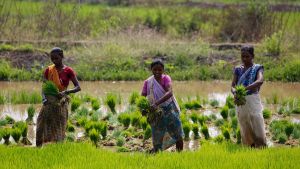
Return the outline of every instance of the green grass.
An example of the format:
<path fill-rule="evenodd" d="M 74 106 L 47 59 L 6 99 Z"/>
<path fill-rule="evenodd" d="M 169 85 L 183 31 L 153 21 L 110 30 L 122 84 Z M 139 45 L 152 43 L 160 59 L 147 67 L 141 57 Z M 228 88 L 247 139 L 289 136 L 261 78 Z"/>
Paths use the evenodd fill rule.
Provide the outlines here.
<path fill-rule="evenodd" d="M 292 168 L 300 168 L 298 161 L 300 154 L 300 148 L 271 148 L 262 150 L 245 148 L 235 145 L 205 145 L 199 150 L 195 152 L 171 153 L 160 153 L 156 155 L 148 155 L 140 153 L 131 154 L 125 153 L 116 153 L 105 150 L 95 148 L 90 144 L 85 144 L 81 143 L 77 144 L 73 143 L 69 143 L 65 144 L 60 144 L 50 145 L 40 149 L 35 148 L 11 147 L 0 146 L 0 161 L 2 168 L 78 168 L 129 168 L 187 168 L 191 169 L 196 168 L 242 168 Z M 10 165 L 13 160 L 14 165 Z"/>

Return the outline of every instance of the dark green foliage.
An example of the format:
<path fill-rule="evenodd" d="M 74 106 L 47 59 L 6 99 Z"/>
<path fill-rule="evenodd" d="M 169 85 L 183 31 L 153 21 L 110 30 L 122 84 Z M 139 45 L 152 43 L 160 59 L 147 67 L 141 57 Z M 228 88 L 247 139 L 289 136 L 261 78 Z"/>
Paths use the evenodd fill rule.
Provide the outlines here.
<path fill-rule="evenodd" d="M 146 117 L 141 117 L 140 122 L 140 124 L 143 130 L 147 130 L 146 129 L 148 125 L 148 123 Z"/>
<path fill-rule="evenodd" d="M 241 142 L 241 135 L 239 127 L 237 130 L 237 135 L 236 133 L 237 137 L 237 144 L 240 144 Z"/>
<path fill-rule="evenodd" d="M 278 135 L 278 141 L 279 143 L 284 144 L 287 140 L 288 139 L 286 135 L 283 133 L 282 133 Z"/>
<path fill-rule="evenodd" d="M 75 126 L 69 121 L 68 120 L 67 127 L 67 131 L 70 132 L 75 132 Z"/>
<path fill-rule="evenodd" d="M 188 102 L 184 104 L 184 107 L 187 109 L 192 110 L 196 110 L 202 108 L 202 106 L 198 100 L 195 100 Z"/>
<path fill-rule="evenodd" d="M 197 123 L 198 121 L 199 115 L 195 112 L 193 112 L 190 117 L 193 122 L 193 123 Z"/>
<path fill-rule="evenodd" d="M 235 117 L 231 119 L 231 126 L 235 131 L 238 127 L 238 121 L 237 117 Z"/>
<path fill-rule="evenodd" d="M 208 119 L 209 118 L 203 115 L 200 115 L 198 118 L 198 120 L 201 126 L 203 126 Z"/>
<path fill-rule="evenodd" d="M 2 131 L 2 136 L 5 142 L 3 142 L 7 145 L 11 144 L 10 143 L 9 139 L 11 135 L 11 129 L 9 128 L 4 128 Z"/>
<path fill-rule="evenodd" d="M 300 107 L 294 109 L 290 112 L 293 114 L 300 114 Z"/>
<path fill-rule="evenodd" d="M 285 128 L 285 133 L 287 136 L 289 138 L 291 134 L 292 134 L 294 129 L 294 125 L 291 123 L 289 123 Z"/>
<path fill-rule="evenodd" d="M 120 147 L 122 147 L 125 143 L 125 138 L 121 136 L 120 135 L 117 139 L 116 145 Z"/>

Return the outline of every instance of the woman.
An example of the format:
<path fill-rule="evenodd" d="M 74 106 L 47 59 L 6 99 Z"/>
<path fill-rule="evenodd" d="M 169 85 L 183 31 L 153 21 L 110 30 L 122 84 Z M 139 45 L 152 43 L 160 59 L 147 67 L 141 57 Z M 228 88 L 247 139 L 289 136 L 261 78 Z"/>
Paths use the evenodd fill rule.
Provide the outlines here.
<path fill-rule="evenodd" d="M 235 98 L 235 103 L 240 102 L 236 98 L 236 93 L 235 86 L 240 85 L 244 85 L 247 91 L 246 102 L 243 106 L 237 106 L 236 109 L 240 126 L 240 129 L 242 141 L 243 144 L 253 147 L 259 147 L 266 146 L 266 136 L 264 126 L 264 121 L 262 113 L 263 108 L 261 102 L 259 94 L 260 88 L 263 83 L 263 73 L 264 69 L 261 65 L 253 63 L 254 55 L 254 48 L 251 46 L 243 46 L 241 49 L 241 59 L 243 63 L 241 66 L 235 67 L 234 71 L 234 75 L 232 83 L 232 92 Z"/>
<path fill-rule="evenodd" d="M 54 142 L 63 141 L 65 137 L 65 133 L 68 116 L 68 110 L 69 98 L 67 95 L 71 93 L 75 93 L 81 90 L 80 86 L 74 71 L 69 67 L 63 64 L 62 61 L 64 57 L 62 49 L 56 47 L 51 50 L 50 54 L 51 60 L 54 63 L 46 69 L 44 73 L 44 81 L 48 80 L 53 82 L 57 87 L 59 89 L 59 93 L 57 97 L 43 96 L 43 105 L 37 119 L 36 140 L 36 146 L 42 146 L 43 143 L 50 142 Z M 72 81 L 75 87 L 69 90 L 67 89 L 69 84 L 70 79 Z"/>
<path fill-rule="evenodd" d="M 149 77 L 144 83 L 142 92 L 142 96 L 146 96 L 150 102 L 151 106 L 152 113 L 157 112 L 162 112 L 160 113 L 155 113 L 156 119 L 150 122 L 152 131 L 153 150 L 151 151 L 156 152 L 165 149 L 176 143 L 176 147 L 177 151 L 183 151 L 183 133 L 179 115 L 180 111 L 179 107 L 175 98 L 173 95 L 171 79 L 168 75 L 164 74 L 164 64 L 160 59 L 156 59 L 158 60 L 153 61 L 151 65 L 153 76 Z"/>

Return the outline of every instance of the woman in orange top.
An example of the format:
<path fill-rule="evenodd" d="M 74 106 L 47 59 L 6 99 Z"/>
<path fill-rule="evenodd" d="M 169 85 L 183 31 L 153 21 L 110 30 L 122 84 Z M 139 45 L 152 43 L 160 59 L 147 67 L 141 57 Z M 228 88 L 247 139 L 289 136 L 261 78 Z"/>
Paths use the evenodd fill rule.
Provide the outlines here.
<path fill-rule="evenodd" d="M 71 93 L 75 93 L 81 90 L 78 80 L 75 73 L 72 68 L 67 66 L 62 63 L 64 57 L 62 49 L 56 47 L 51 50 L 50 55 L 53 65 L 51 65 L 45 70 L 44 75 L 44 80 L 48 80 L 53 82 L 57 87 L 59 89 L 59 93 L 57 97 L 47 97 L 43 95 L 43 106 L 40 112 L 37 120 L 36 141 L 36 145 L 40 146 L 44 143 L 48 142 L 52 142 L 63 141 L 65 137 L 65 133 L 68 116 L 68 108 L 69 98 L 67 95 Z M 75 87 L 68 90 L 69 81 L 72 81 Z"/>

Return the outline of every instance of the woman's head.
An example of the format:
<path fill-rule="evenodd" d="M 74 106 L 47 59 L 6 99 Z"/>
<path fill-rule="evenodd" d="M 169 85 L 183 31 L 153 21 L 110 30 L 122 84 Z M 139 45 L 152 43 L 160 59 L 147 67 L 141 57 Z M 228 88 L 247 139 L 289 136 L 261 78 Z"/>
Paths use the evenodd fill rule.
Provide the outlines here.
<path fill-rule="evenodd" d="M 155 59 L 151 64 L 151 70 L 153 74 L 155 77 L 156 78 L 160 78 L 161 76 L 164 72 L 164 64 L 162 60 L 160 59 Z"/>
<path fill-rule="evenodd" d="M 62 60 L 64 56 L 63 54 L 63 50 L 62 49 L 58 47 L 55 47 L 51 50 L 50 55 L 51 61 L 56 65 L 60 65 L 62 64 Z"/>
<path fill-rule="evenodd" d="M 253 63 L 254 55 L 254 47 L 249 45 L 244 45 L 246 46 L 242 46 L 241 51 L 241 56 L 242 62 L 246 65 L 252 64 Z"/>

